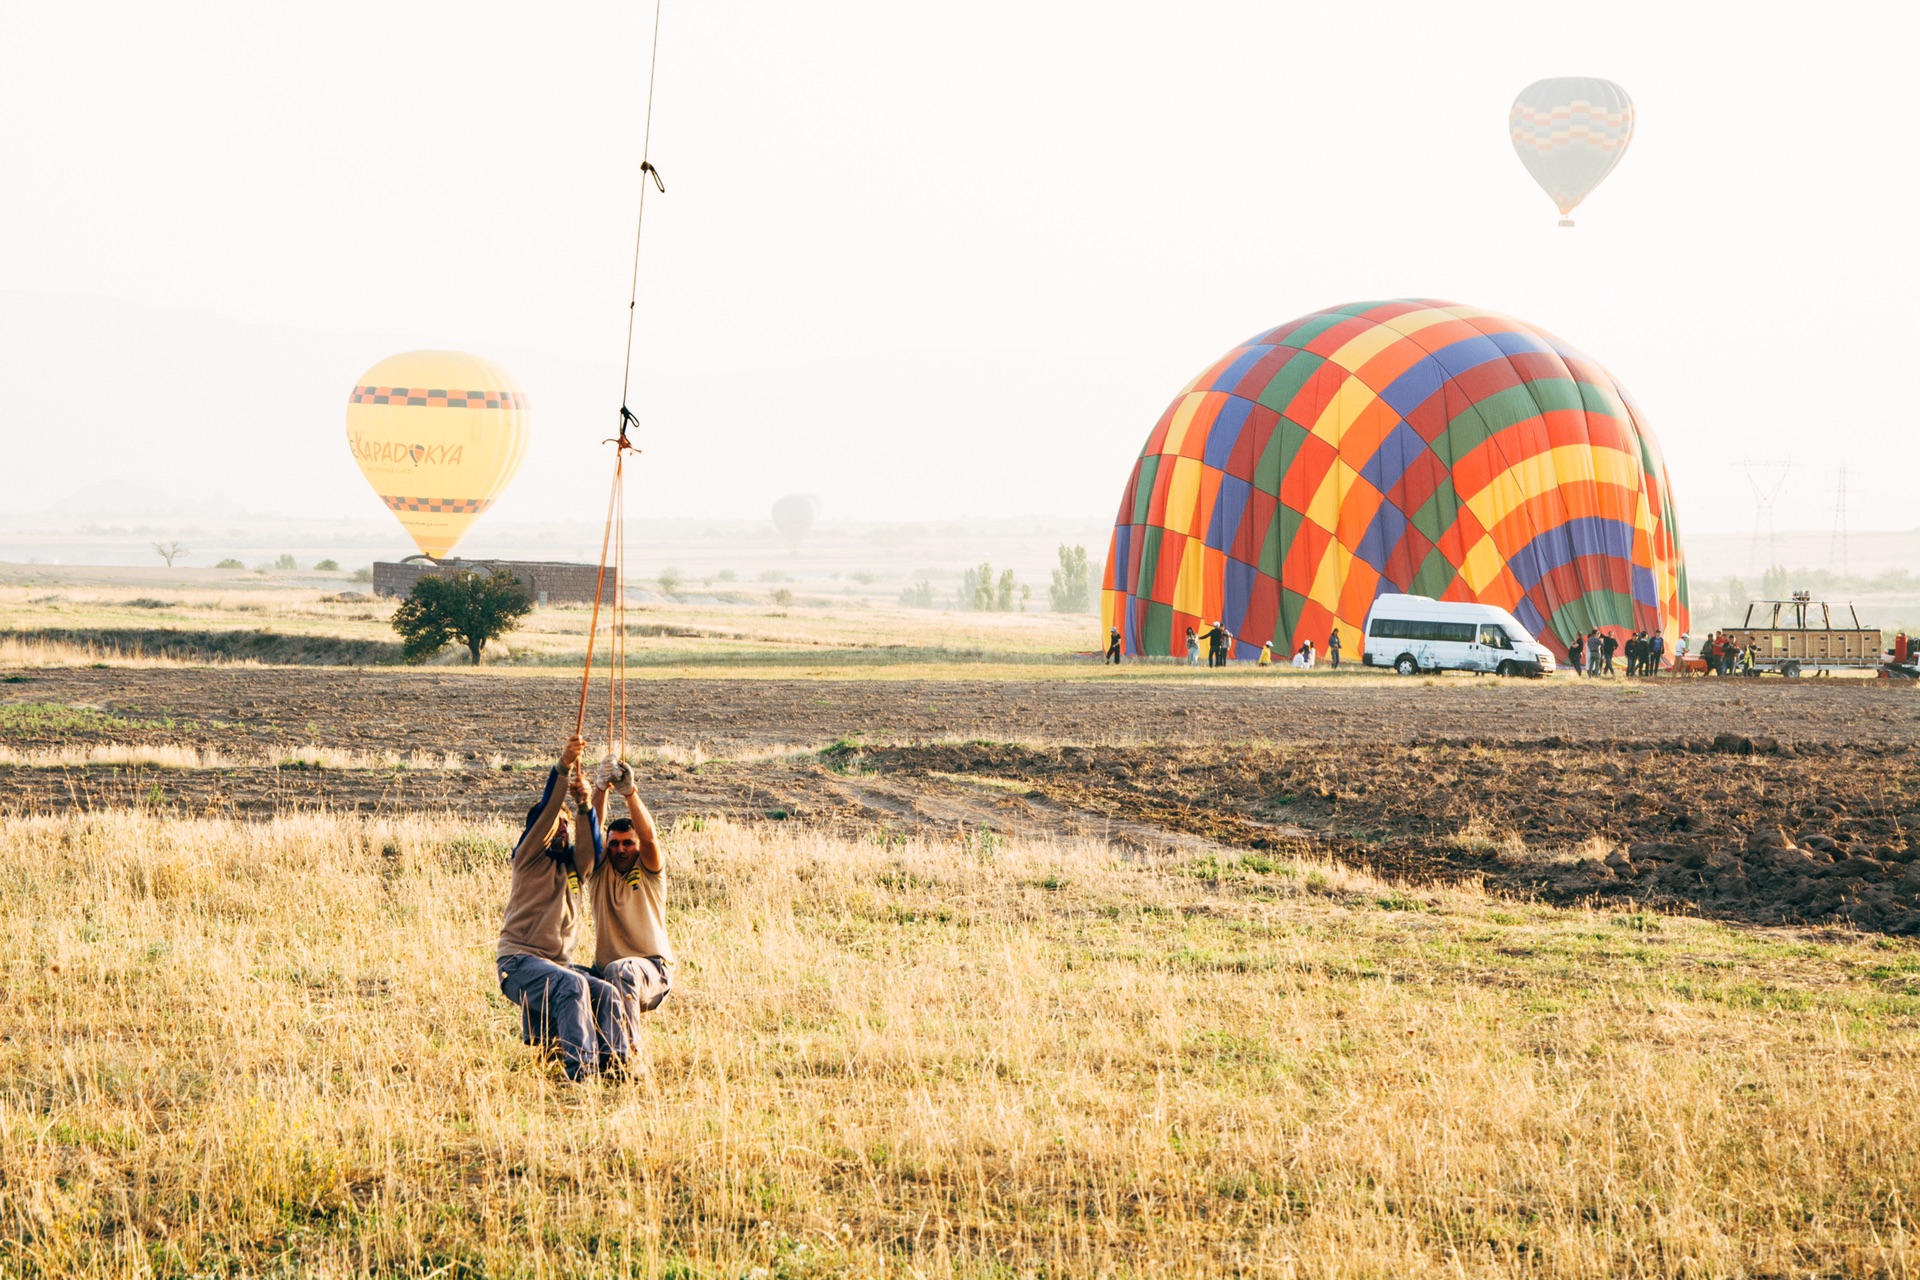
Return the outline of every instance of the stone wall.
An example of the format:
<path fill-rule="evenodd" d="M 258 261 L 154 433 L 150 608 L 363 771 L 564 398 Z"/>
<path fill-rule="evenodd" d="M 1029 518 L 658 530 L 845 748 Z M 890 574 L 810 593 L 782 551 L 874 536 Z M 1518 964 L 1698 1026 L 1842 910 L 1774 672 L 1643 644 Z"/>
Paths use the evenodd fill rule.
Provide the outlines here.
<path fill-rule="evenodd" d="M 466 560 L 454 558 L 434 564 L 422 561 L 376 562 L 373 566 L 373 589 L 376 596 L 406 596 L 419 579 L 433 573 L 445 576 L 468 570 L 483 572 L 504 571 L 512 574 L 538 603 L 593 602 L 599 566 L 559 562 L 492 560 Z M 610 604 L 617 594 L 616 569 L 608 566 L 602 600 Z"/>

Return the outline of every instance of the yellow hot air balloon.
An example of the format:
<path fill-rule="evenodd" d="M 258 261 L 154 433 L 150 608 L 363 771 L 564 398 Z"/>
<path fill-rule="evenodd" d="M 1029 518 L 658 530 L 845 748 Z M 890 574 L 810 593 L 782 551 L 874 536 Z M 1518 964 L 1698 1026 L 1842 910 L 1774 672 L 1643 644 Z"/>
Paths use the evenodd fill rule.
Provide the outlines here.
<path fill-rule="evenodd" d="M 355 385 L 347 410 L 347 437 L 359 469 L 426 556 L 444 558 L 517 473 L 525 449 L 529 411 L 526 395 L 503 369 L 488 360 L 462 352 L 426 350 L 393 355 L 370 368 Z"/>

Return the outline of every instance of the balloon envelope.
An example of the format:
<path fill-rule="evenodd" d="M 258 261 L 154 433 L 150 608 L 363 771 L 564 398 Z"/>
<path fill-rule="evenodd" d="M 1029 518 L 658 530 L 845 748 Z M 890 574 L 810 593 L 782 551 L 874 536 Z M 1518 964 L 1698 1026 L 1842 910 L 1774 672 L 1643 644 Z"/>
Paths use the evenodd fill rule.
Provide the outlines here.
<path fill-rule="evenodd" d="M 795 547 L 813 527 L 819 512 L 819 500 L 814 494 L 796 494 L 782 497 L 773 504 L 772 518 L 777 530 Z"/>
<path fill-rule="evenodd" d="M 499 365 L 467 353 L 429 350 L 403 353 L 377 363 L 356 383 L 347 408 L 347 440 L 363 475 L 424 553 L 437 559 L 448 555 L 480 513 L 488 509 L 518 470 L 527 442 L 528 408 L 526 395 Z"/>
<path fill-rule="evenodd" d="M 1634 125 L 1634 106 L 1624 89 L 1609 80 L 1586 77 L 1565 77 L 1540 80 L 1523 89 L 1510 108 L 1510 137 L 1522 164 L 1566 216 L 1617 166 L 1630 143 Z"/>
<path fill-rule="evenodd" d="M 1122 496 L 1104 577 L 1103 624 L 1121 628 L 1128 653 L 1183 654 L 1185 629 L 1223 620 L 1247 658 L 1269 639 L 1283 653 L 1340 628 L 1347 653 L 1360 653 L 1360 631 L 1376 596 L 1392 591 L 1508 608 L 1543 641 L 1603 626 L 1665 632 L 1670 648 L 1689 624 L 1686 581 L 1664 462 L 1643 418 L 1607 371 L 1553 336 L 1501 315 L 1451 303 L 1403 300 L 1360 303 L 1312 314 L 1256 336 L 1201 373 L 1170 405 L 1149 436 Z"/>

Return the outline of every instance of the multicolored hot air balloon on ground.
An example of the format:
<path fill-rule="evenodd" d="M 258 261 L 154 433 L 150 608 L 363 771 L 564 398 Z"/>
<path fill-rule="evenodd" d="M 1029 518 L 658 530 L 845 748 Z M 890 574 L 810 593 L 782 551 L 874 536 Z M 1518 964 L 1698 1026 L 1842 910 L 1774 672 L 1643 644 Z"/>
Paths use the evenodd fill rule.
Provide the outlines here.
<path fill-rule="evenodd" d="M 492 504 L 518 470 L 528 438 L 528 398 L 508 374 L 491 361 L 461 352 L 425 350 L 395 355 L 369 368 L 352 391 L 347 409 L 347 435 L 353 455 L 366 478 L 425 555 L 439 560 L 452 551 L 474 520 Z"/>
<path fill-rule="evenodd" d="M 1315 313 L 1256 336 L 1204 371 L 1170 405 L 1149 436 L 1124 490 L 1104 576 L 1103 626 L 1119 626 L 1129 654 L 1181 655 L 1186 629 L 1224 620 L 1241 658 L 1255 657 L 1266 640 L 1286 654 L 1310 638 L 1321 648 L 1337 626 L 1347 653 L 1360 653 L 1360 629 L 1376 596 L 1390 591 L 1493 604 L 1509 609 L 1543 641 L 1601 627 L 1662 631 L 1670 648 L 1689 624 L 1687 585 L 1664 461 L 1642 415 L 1603 368 L 1550 334 L 1492 312 L 1439 301 L 1362 302 Z"/>
<path fill-rule="evenodd" d="M 1587 77 L 1561 77 L 1537 81 L 1522 90 L 1510 109 L 1510 132 L 1515 151 L 1530 174 L 1555 203 L 1562 216 L 1559 226 L 1574 226 L 1569 214 L 1619 163 L 1632 139 L 1635 109 L 1625 90 L 1609 80 Z"/>

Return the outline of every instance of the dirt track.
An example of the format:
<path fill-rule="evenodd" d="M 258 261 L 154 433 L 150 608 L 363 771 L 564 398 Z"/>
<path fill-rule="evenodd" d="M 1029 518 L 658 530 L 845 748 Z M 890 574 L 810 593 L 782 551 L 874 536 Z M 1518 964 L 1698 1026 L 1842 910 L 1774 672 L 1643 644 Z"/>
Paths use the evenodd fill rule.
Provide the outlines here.
<path fill-rule="evenodd" d="M 1620 682 L 1359 679 L 1263 680 L 1238 676 L 1218 681 L 1030 681 L 660 680 L 631 685 L 630 715 L 635 741 L 701 748 L 716 756 L 771 745 L 823 745 L 844 737 L 903 744 L 959 739 L 1091 744 L 1296 742 L 1405 744 L 1431 741 L 1532 742 L 1555 736 L 1568 742 L 1676 741 L 1725 733 L 1771 736 L 1788 743 L 1906 745 L 1920 741 L 1920 696 L 1906 681 L 1735 680 Z M 365 749 L 495 751 L 518 757 L 545 753 L 570 728 L 577 687 L 567 676 L 282 669 L 46 669 L 0 687 L 0 700 L 91 705 L 140 719 L 191 721 L 197 728 L 143 730 L 137 739 L 264 747 L 309 744 Z"/>

